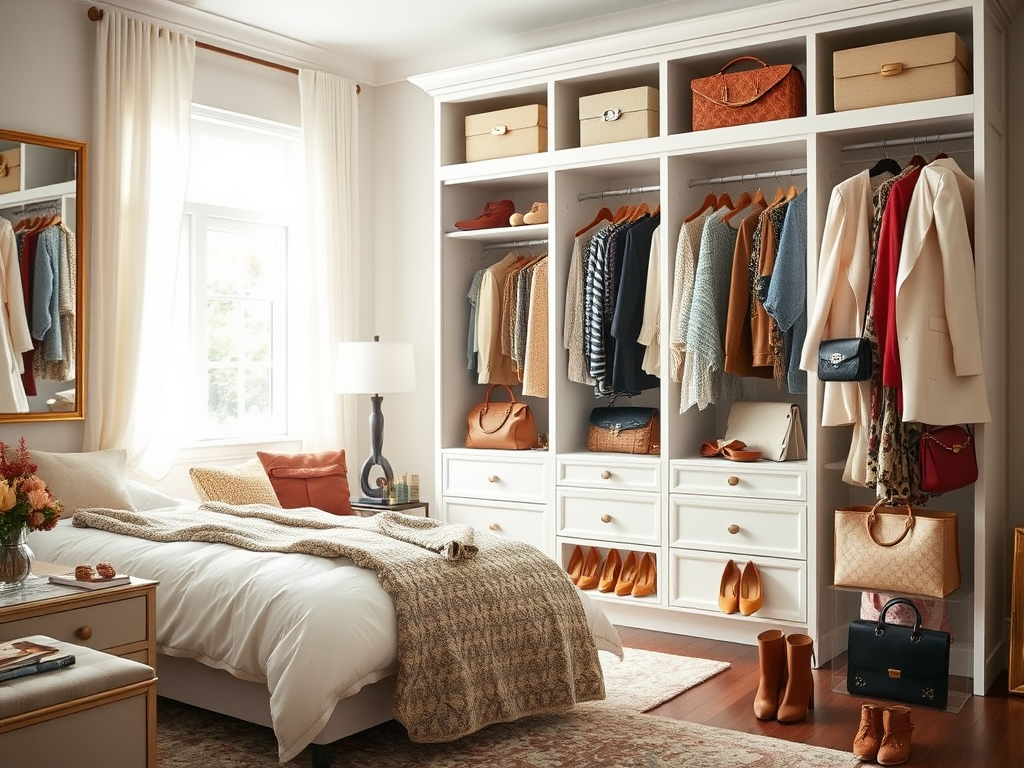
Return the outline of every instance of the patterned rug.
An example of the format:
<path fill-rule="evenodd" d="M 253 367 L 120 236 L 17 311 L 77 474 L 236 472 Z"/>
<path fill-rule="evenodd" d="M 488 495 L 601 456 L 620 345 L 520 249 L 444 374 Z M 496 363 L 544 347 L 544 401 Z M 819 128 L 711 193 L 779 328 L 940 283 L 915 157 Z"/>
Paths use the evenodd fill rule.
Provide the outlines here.
<path fill-rule="evenodd" d="M 332 768 L 495 768 L 506 766 L 521 768 L 699 768 L 844 768 L 860 765 L 851 754 L 643 714 L 636 710 L 648 709 L 727 668 L 728 664 L 628 649 L 625 662 L 602 652 L 601 658 L 606 674 L 607 700 L 579 706 L 569 713 L 529 718 L 514 723 L 495 725 L 450 744 L 416 744 L 409 741 L 402 726 L 393 721 L 347 738 L 336 746 Z M 276 743 L 271 730 L 160 698 L 158 710 L 158 768 L 273 768 L 278 765 Z M 308 751 L 286 764 L 286 768 L 309 767 Z"/>

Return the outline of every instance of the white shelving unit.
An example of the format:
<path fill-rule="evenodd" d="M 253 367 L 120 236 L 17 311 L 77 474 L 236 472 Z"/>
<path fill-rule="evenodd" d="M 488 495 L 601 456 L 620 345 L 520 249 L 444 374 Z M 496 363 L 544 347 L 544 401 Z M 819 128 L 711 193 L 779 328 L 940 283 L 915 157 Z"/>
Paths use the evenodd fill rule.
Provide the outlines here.
<path fill-rule="evenodd" d="M 984 355 L 993 421 L 976 429 L 982 473 L 973 490 L 949 498 L 964 519 L 960 527 L 965 578 L 973 583 L 969 665 L 975 693 L 984 693 L 1006 662 L 1005 557 L 1007 488 L 1006 449 L 1006 224 L 1002 202 L 1006 192 L 1006 28 L 1017 4 L 1011 0 L 884 0 L 852 8 L 842 0 L 802 3 L 788 1 L 622 34 L 412 78 L 435 99 L 436 229 L 436 468 L 443 518 L 457 502 L 461 520 L 492 528 L 491 514 L 522 517 L 498 525 L 508 533 L 515 528 L 563 564 L 576 544 L 654 553 L 658 568 L 657 592 L 643 599 L 597 595 L 616 623 L 750 643 L 767 625 L 812 635 L 822 664 L 851 619 L 835 610 L 831 596 L 834 509 L 865 500 L 865 491 L 843 484 L 840 470 L 849 447 L 849 430 L 820 427 L 821 387 L 811 376 L 808 395 L 790 396 L 769 381 L 756 385 L 759 399 L 797 402 L 807 434 L 808 461 L 743 466 L 698 457 L 700 443 L 723 434 L 729 403 L 679 414 L 680 387 L 667 378 L 632 403 L 660 408 L 661 456 L 596 454 L 586 451 L 588 415 L 598 402 L 591 388 L 568 381 L 562 337 L 567 274 L 575 230 L 589 223 L 603 202 L 593 194 L 644 187 L 658 190 L 632 195 L 660 205 L 662 276 L 672 276 L 678 227 L 708 192 L 695 179 L 773 172 L 807 169 L 799 184 L 808 188 L 808 303 L 814 302 L 818 247 L 832 187 L 878 160 L 880 150 L 843 151 L 852 144 L 957 133 L 971 137 L 942 145 L 975 180 L 975 258 Z M 466 414 L 486 390 L 467 369 L 468 289 L 474 272 L 506 255 L 497 245 L 547 239 L 549 259 L 549 397 L 525 397 L 549 443 L 548 452 L 471 451 L 477 493 L 469 509 L 465 488 L 451 485 L 450 462 L 465 461 Z M 833 108 L 833 51 L 949 31 L 958 32 L 973 53 L 972 95 L 836 113 Z M 692 132 L 690 80 L 714 73 L 738 55 L 754 55 L 770 63 L 793 63 L 802 70 L 807 86 L 807 115 L 800 118 Z M 659 136 L 613 144 L 580 147 L 578 98 L 639 85 L 659 89 Z M 531 103 L 547 106 L 548 152 L 466 163 L 463 126 L 464 116 Z M 728 558 L 761 558 L 778 575 L 766 584 L 772 608 L 747 618 L 717 612 L 718 575 Z M 686 509 L 698 508 L 726 529 L 733 509 L 751 517 L 769 506 L 784 521 L 782 539 L 739 542 L 725 534 L 700 537 L 686 529 Z M 549 202 L 547 226 L 452 233 L 454 220 L 475 216 L 488 201 L 505 198 L 525 212 L 536 200 Z M 662 308 L 670 307 L 671 279 L 663 278 Z M 721 477 L 690 483 L 711 468 Z M 940 151 L 920 138 L 922 155 Z M 613 208 L 626 201 L 622 196 L 606 201 Z M 727 185 L 734 198 L 745 185 Z M 951 508 L 942 498 L 931 506 Z"/>

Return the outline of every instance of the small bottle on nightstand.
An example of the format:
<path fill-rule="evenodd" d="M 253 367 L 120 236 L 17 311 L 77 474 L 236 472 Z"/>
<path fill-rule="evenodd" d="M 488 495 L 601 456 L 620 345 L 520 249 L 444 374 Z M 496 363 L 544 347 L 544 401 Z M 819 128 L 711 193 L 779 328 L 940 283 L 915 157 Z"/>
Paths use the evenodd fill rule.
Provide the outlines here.
<path fill-rule="evenodd" d="M 409 477 L 409 502 L 419 502 L 419 474 L 411 474 Z"/>

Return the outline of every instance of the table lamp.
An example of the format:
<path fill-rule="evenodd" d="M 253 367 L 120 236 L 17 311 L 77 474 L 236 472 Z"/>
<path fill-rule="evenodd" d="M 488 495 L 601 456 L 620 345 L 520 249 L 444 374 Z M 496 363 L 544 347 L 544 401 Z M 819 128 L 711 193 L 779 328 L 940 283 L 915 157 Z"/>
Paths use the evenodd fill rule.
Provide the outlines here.
<path fill-rule="evenodd" d="M 415 391 L 414 355 L 412 345 L 404 342 L 380 342 L 377 335 L 372 342 L 343 342 L 338 345 L 335 378 L 335 391 L 340 394 L 371 394 L 371 410 L 369 420 L 371 453 L 361 467 L 360 486 L 365 500 L 384 502 L 387 496 L 383 488 L 392 483 L 394 476 L 391 466 L 382 453 L 384 422 L 381 406 L 384 394 Z M 384 486 L 370 484 L 370 472 L 378 466 L 383 474 Z"/>

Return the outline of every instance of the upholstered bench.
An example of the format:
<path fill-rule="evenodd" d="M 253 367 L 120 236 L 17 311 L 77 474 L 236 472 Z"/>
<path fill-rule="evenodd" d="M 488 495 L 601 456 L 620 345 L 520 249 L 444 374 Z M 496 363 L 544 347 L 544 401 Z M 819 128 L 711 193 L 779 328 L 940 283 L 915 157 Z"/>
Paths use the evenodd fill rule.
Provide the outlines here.
<path fill-rule="evenodd" d="M 73 766 L 77 768 L 156 768 L 156 677 L 153 669 L 148 665 L 81 646 L 57 641 L 42 634 L 27 638 L 74 654 L 77 662 L 69 667 L 0 682 L 0 753 L 3 764 L 13 766 Z"/>

